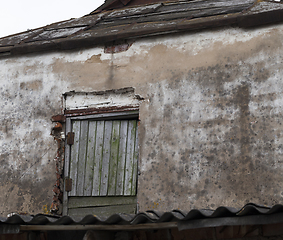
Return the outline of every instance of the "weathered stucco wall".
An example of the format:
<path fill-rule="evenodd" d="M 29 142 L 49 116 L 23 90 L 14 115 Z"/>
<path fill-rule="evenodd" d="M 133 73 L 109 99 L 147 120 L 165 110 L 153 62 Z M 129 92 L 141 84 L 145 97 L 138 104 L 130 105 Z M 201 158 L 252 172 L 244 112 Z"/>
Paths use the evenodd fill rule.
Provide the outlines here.
<path fill-rule="evenodd" d="M 52 125 L 49 117 L 61 109 L 60 83 L 56 82 L 50 67 L 46 66 L 42 58 L 35 58 L 31 57 L 17 59 L 1 60 L 0 74 L 1 84 L 1 100 L 0 131 L 1 153 L 0 157 L 1 167 L 0 174 L 1 178 L 0 213 L 1 215 L 13 212 L 30 213 L 42 212 L 49 207 L 52 199 L 52 187 L 55 183 L 55 165 L 53 161 L 56 151 L 56 147 L 55 143 L 50 135 Z"/>
<path fill-rule="evenodd" d="M 62 103 L 61 98 L 62 94 L 69 91 L 96 91 L 129 87 L 134 87 L 137 94 L 145 98 L 140 107 L 140 125 L 139 129 L 140 149 L 140 172 L 138 184 L 138 198 L 140 210 L 154 209 L 163 210 L 201 208 L 215 208 L 221 205 L 239 207 L 248 202 L 271 205 L 282 201 L 283 140 L 282 136 L 283 74 L 283 25 L 278 25 L 255 30 L 227 29 L 152 38 L 135 41 L 127 52 L 105 55 L 103 47 L 75 52 L 56 53 L 0 59 L 1 117 L 1 179 L 0 214 L 17 211 L 30 213 L 41 212 L 43 207 L 52 201 L 52 187 L 56 180 L 54 158 L 56 154 L 56 145 L 50 133 L 52 126 L 50 117 L 61 112 Z"/>

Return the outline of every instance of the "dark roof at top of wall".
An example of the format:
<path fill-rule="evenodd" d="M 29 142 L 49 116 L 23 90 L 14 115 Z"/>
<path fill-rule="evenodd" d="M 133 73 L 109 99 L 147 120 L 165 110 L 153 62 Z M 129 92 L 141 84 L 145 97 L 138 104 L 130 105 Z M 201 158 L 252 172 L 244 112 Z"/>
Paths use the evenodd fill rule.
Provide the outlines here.
<path fill-rule="evenodd" d="M 165 0 L 106 0 L 105 3 L 100 6 L 97 10 L 103 11 L 101 10 L 110 10 L 115 9 L 122 8 L 126 6 L 129 7 L 141 5 L 148 4 L 150 4 L 159 2 L 163 2 Z"/>
<path fill-rule="evenodd" d="M 261 225 L 283 223 L 283 205 L 278 204 L 271 207 L 262 206 L 250 203 L 240 209 L 236 209 L 228 207 L 220 207 L 215 210 L 207 210 L 209 209 L 199 210 L 195 209 L 188 211 L 175 210 L 171 212 L 163 212 L 153 211 L 141 212 L 135 215 L 123 214 L 114 214 L 108 218 L 95 216 L 96 215 L 88 215 L 83 218 L 74 219 L 68 216 L 56 217 L 39 214 L 34 216 L 16 215 L 6 218 L 0 217 L 0 233 L 16 233 L 22 230 L 86 230 L 90 229 L 97 230 L 126 230 L 149 229 L 176 228 L 180 230 L 212 227 L 227 226 Z M 82 227 L 74 228 L 74 225 Z"/>
<path fill-rule="evenodd" d="M 279 22 L 283 21 L 283 4 L 279 0 L 269 1 L 243 0 L 181 0 L 179 1 L 166 1 L 153 4 L 149 4 L 112 10 L 96 11 L 83 17 L 52 24 L 47 26 L 18 34 L 6 37 L 0 39 L 0 56 L 15 55 L 37 52 L 48 51 L 68 50 L 92 47 L 97 45 L 111 43 L 124 40 L 149 36 L 196 30 L 230 25 L 234 25 L 242 27 L 250 27 Z"/>

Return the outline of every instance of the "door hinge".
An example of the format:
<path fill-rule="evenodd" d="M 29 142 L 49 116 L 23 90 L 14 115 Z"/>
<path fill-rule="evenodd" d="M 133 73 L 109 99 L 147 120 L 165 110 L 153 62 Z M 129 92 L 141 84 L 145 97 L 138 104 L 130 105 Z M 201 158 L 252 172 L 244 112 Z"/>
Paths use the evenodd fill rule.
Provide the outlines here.
<path fill-rule="evenodd" d="M 67 137 L 67 144 L 72 145 L 74 144 L 74 137 L 75 133 L 73 132 L 68 132 Z"/>
<path fill-rule="evenodd" d="M 72 191 L 72 179 L 70 178 L 66 178 L 65 181 L 65 191 L 69 192 Z"/>

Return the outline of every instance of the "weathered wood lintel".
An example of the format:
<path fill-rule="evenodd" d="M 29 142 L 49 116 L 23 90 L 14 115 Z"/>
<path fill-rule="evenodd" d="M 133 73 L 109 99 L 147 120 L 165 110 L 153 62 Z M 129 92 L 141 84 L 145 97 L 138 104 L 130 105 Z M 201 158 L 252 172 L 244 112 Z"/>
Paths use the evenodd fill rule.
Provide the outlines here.
<path fill-rule="evenodd" d="M 138 106 L 112 106 L 110 107 L 92 108 L 79 109 L 69 110 L 65 110 L 65 117 L 73 117 L 78 116 L 91 115 L 105 113 L 124 112 L 131 112 L 140 110 Z"/>
<path fill-rule="evenodd" d="M 169 222 L 165 223 L 150 223 L 146 224 L 126 225 L 21 225 L 20 228 L 21 231 L 68 231 L 89 230 L 94 230 L 98 231 L 102 230 L 117 231 L 129 230 L 127 231 L 140 230 L 147 230 L 162 229 L 177 228 L 177 222 Z"/>

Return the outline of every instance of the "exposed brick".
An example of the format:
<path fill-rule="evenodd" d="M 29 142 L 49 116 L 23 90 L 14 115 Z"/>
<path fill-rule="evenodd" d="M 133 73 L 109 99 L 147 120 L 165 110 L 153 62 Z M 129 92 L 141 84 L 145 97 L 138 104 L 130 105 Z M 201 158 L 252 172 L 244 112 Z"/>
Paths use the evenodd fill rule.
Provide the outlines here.
<path fill-rule="evenodd" d="M 106 46 L 104 50 L 105 53 L 117 53 L 127 51 L 130 47 L 131 45 L 127 43 L 123 43 L 121 44 L 109 46 Z"/>
<path fill-rule="evenodd" d="M 62 129 L 62 124 L 58 122 L 52 132 L 54 138 L 57 143 L 57 154 L 54 160 L 55 160 L 55 166 L 56 182 L 55 182 L 53 191 L 54 193 L 53 201 L 51 205 L 51 212 L 57 214 L 61 214 L 60 210 L 61 208 L 59 207 L 62 202 L 62 195 L 63 195 L 61 190 L 62 186 L 61 185 L 63 181 L 62 178 L 64 162 L 64 141 L 61 140 L 59 136 Z"/>
<path fill-rule="evenodd" d="M 58 180 L 57 181 L 60 179 L 61 179 L 61 175 L 58 173 L 56 173 L 56 176 Z M 57 170 L 57 169 L 56 168 L 56 170 Z"/>
<path fill-rule="evenodd" d="M 66 121 L 66 117 L 62 114 L 58 115 L 52 116 L 51 120 L 54 122 L 59 122 L 64 123 Z"/>
<path fill-rule="evenodd" d="M 53 190 L 53 192 L 59 194 L 60 193 L 60 189 L 57 187 L 56 186 Z"/>
<path fill-rule="evenodd" d="M 55 126 L 52 128 L 55 130 L 61 131 L 62 129 L 63 128 L 61 123 L 59 122 L 57 122 Z"/>

